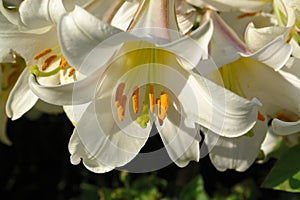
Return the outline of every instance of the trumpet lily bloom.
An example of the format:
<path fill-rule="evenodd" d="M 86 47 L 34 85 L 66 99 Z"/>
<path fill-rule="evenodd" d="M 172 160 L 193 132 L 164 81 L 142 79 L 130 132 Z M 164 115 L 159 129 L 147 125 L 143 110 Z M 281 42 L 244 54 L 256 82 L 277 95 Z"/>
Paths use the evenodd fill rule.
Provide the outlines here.
<path fill-rule="evenodd" d="M 246 133 L 256 124 L 257 112 L 256 103 L 240 97 L 194 72 L 180 57 L 189 58 L 182 50 L 192 53 L 196 49 L 188 49 L 189 45 L 193 44 L 188 37 L 172 39 L 174 31 L 178 37 L 178 32 L 174 9 L 174 1 L 161 0 L 155 1 L 141 1 L 133 21 L 129 27 L 129 32 L 124 32 L 97 19 L 79 7 L 62 18 L 59 25 L 60 43 L 63 53 L 70 64 L 85 77 L 74 83 L 53 87 L 46 87 L 38 84 L 33 75 L 30 80 L 31 89 L 42 99 L 47 102 L 73 105 L 74 115 L 76 126 L 69 144 L 72 164 L 79 164 L 81 160 L 89 170 L 99 173 L 107 172 L 117 167 L 123 166 L 129 162 L 137 155 L 148 139 L 152 124 L 155 124 L 170 157 L 178 166 L 184 167 L 192 160 L 198 161 L 200 156 L 199 147 L 200 136 L 196 124 L 203 126 L 224 137 L 237 137 Z M 198 33 L 205 32 L 210 23 L 198 29 Z M 76 104 L 81 105 L 85 104 L 84 109 L 78 109 Z M 202 55 L 196 54 L 198 58 L 196 65 Z"/>
<path fill-rule="evenodd" d="M 210 51 L 213 58 L 217 58 L 221 55 L 226 55 L 221 60 L 216 62 L 220 68 L 217 73 L 221 73 L 223 82 L 218 84 L 223 84 L 226 88 L 247 99 L 258 98 L 262 105 L 260 109 L 260 116 L 257 125 L 266 123 L 265 119 L 269 118 L 274 119 L 272 125 L 274 132 L 282 134 L 289 134 L 299 131 L 299 100 L 300 94 L 299 85 L 299 73 L 297 70 L 296 58 L 294 63 L 287 67 L 293 47 L 287 43 L 288 34 L 284 30 L 278 29 L 271 38 L 267 38 L 257 33 L 257 36 L 263 37 L 254 37 L 254 33 L 252 30 L 251 41 L 249 36 L 251 31 L 246 34 L 247 44 L 242 41 L 230 27 L 213 11 L 209 11 L 209 17 L 213 20 L 216 30 L 209 45 Z M 252 138 L 247 134 L 244 136 L 233 138 L 223 138 L 210 153 L 211 159 L 217 168 L 221 170 L 230 169 L 235 169 L 239 171 L 245 171 L 255 160 L 261 144 L 267 132 L 267 126 L 262 124 L 261 128 L 254 127 L 251 134 Z M 250 143 L 254 145 L 252 151 L 243 151 L 244 147 L 243 143 Z M 221 151 L 225 148 L 229 150 L 225 153 Z M 251 23 L 247 29 L 251 29 Z M 210 80 L 214 80 L 212 75 Z M 246 44 L 252 45 L 251 48 Z M 236 148 L 227 148 L 231 146 Z M 266 31 L 266 35 L 270 32 Z"/>

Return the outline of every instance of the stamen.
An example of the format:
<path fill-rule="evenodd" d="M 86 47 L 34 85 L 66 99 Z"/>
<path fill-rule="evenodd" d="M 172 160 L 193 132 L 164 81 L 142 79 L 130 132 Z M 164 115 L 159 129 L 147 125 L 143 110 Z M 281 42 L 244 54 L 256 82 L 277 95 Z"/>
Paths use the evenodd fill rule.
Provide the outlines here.
<path fill-rule="evenodd" d="M 65 69 L 68 65 L 68 64 L 65 58 L 62 56 L 61 59 L 59 66 L 61 69 Z"/>
<path fill-rule="evenodd" d="M 161 92 L 160 97 L 159 104 L 160 102 L 159 107 L 158 117 L 162 120 L 166 117 L 166 115 L 168 108 L 168 96 L 165 92 Z"/>
<path fill-rule="evenodd" d="M 116 91 L 115 100 L 115 106 L 117 107 L 116 103 L 117 105 L 117 103 L 120 104 L 121 98 L 122 97 L 125 86 L 125 82 L 124 84 L 123 82 L 119 84 Z"/>
<path fill-rule="evenodd" d="M 123 121 L 125 116 L 125 107 L 127 99 L 127 98 L 123 93 L 125 87 L 125 83 L 120 83 L 117 88 L 115 98 L 115 106 L 117 109 L 118 119 L 121 121 Z"/>
<path fill-rule="evenodd" d="M 53 55 L 49 57 L 44 61 L 44 62 L 42 66 L 42 70 L 46 70 L 51 64 L 51 63 L 57 59 L 57 55 Z"/>
<path fill-rule="evenodd" d="M 153 113 L 154 111 L 154 86 L 152 85 L 150 85 L 149 90 L 150 90 L 149 93 L 149 98 L 150 112 Z"/>
<path fill-rule="evenodd" d="M 263 113 L 262 115 L 259 111 L 258 114 L 257 119 L 261 121 L 265 121 L 265 117 L 263 115 Z"/>
<path fill-rule="evenodd" d="M 52 49 L 48 48 L 45 49 L 36 55 L 34 56 L 34 60 L 37 60 L 46 55 L 52 51 Z"/>
<path fill-rule="evenodd" d="M 134 113 L 137 113 L 139 108 L 138 109 L 139 103 L 139 89 L 140 88 L 136 87 L 135 86 L 134 91 L 132 95 L 132 101 L 133 109 Z"/>
<path fill-rule="evenodd" d="M 120 121 L 123 121 L 125 117 L 125 107 L 127 98 L 124 94 L 121 98 L 121 102 L 119 102 L 119 104 L 117 108 L 118 117 Z"/>
<path fill-rule="evenodd" d="M 68 77 L 69 76 L 70 77 L 74 75 L 75 74 L 75 70 L 72 66 L 69 71 Z"/>
<path fill-rule="evenodd" d="M 62 68 L 58 67 L 52 70 L 53 71 L 44 72 L 39 70 L 38 66 L 34 65 L 32 66 L 30 66 L 30 72 L 33 74 L 37 77 L 46 77 L 54 75 L 58 73 L 61 69 Z"/>
<path fill-rule="evenodd" d="M 124 119 L 124 112 L 125 112 L 123 107 L 122 106 L 118 106 L 120 107 L 117 107 L 118 119 L 121 121 L 125 120 Z"/>

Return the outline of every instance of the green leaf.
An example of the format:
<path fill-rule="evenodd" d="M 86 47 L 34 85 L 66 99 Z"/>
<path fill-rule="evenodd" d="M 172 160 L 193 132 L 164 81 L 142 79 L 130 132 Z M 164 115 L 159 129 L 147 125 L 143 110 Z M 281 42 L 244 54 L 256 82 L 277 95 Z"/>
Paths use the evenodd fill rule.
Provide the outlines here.
<path fill-rule="evenodd" d="M 297 145 L 289 149 L 284 153 L 282 155 L 273 168 L 265 180 L 262 185 L 262 187 L 270 188 L 278 190 L 282 190 L 292 192 L 300 192 L 300 145 Z"/>
<path fill-rule="evenodd" d="M 204 185 L 203 180 L 201 176 L 198 176 L 195 178 L 187 185 L 182 189 L 180 195 L 179 194 L 179 199 L 184 200 L 188 200 L 192 199 L 197 200 L 208 200 L 210 199 L 208 195 L 206 193 L 204 189 Z"/>

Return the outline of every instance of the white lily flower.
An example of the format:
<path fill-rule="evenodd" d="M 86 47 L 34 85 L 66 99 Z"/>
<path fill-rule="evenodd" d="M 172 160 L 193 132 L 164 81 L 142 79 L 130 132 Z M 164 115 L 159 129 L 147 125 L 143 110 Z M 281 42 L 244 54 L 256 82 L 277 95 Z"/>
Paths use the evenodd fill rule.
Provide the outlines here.
<path fill-rule="evenodd" d="M 47 102 L 65 105 L 88 103 L 83 110 L 74 105 L 76 123 L 76 127 L 69 144 L 72 164 L 79 164 L 81 159 L 88 169 L 97 173 L 109 171 L 116 167 L 123 166 L 132 160 L 139 152 L 147 140 L 153 123 L 155 124 L 171 159 L 180 167 L 186 166 L 192 160 L 199 161 L 199 135 L 195 124 L 199 124 L 225 137 L 237 137 L 246 133 L 254 126 L 257 116 L 256 103 L 249 101 L 234 94 L 192 71 L 190 66 L 184 66 L 179 56 L 193 58 L 193 51 L 189 50 L 186 44 L 192 44 L 188 38 L 178 39 L 171 43 L 156 45 L 155 41 L 172 41 L 172 36 L 167 28 L 172 28 L 179 36 L 174 13 L 174 0 L 161 0 L 157 1 L 141 1 L 138 11 L 129 27 L 132 33 L 123 32 L 97 19 L 77 6 L 74 11 L 62 17 L 59 27 L 60 44 L 63 53 L 70 64 L 85 77 L 74 83 L 53 87 L 39 85 L 33 75 L 30 80 L 32 90 L 42 99 Z M 196 35 L 207 30 L 208 23 L 198 29 Z M 195 59 L 197 64 L 201 56 L 198 54 L 199 59 Z M 153 100 L 158 97 L 157 103 Z M 138 28 L 151 27 L 144 29 Z"/>
<path fill-rule="evenodd" d="M 262 105 L 258 117 L 257 125 L 251 132 L 251 138 L 248 134 L 238 137 L 231 138 L 221 137 L 215 147 L 210 151 L 210 157 L 216 168 L 222 171 L 228 169 L 234 169 L 238 171 L 244 171 L 255 161 L 260 149 L 261 144 L 263 141 L 267 132 L 267 117 L 273 118 L 285 116 L 291 117 L 290 113 L 288 114 L 284 111 L 293 111 L 299 107 L 299 85 L 296 74 L 291 72 L 284 72 L 286 69 L 285 65 L 289 60 L 292 50 L 291 45 L 287 44 L 288 36 L 286 29 L 279 28 L 270 38 L 262 36 L 259 32 L 256 37 L 246 38 L 247 42 L 243 42 L 237 34 L 224 21 L 216 12 L 209 10 L 203 15 L 214 23 L 211 41 L 207 45 L 210 54 L 220 69 L 217 73 L 221 72 L 222 78 L 222 82 L 213 79 L 214 73 L 208 76 L 213 80 L 221 85 L 241 96 L 249 99 L 258 98 Z M 281 124 L 281 132 L 295 131 L 298 122 L 294 122 L 293 126 L 285 122 L 283 123 L 290 128 L 284 128 Z M 267 35 L 274 32 L 267 29 L 263 32 Z M 278 125 L 278 120 L 273 120 L 273 127 L 277 127 L 274 124 Z M 245 144 L 252 146 L 251 151 L 248 151 L 249 148 L 245 148 Z M 293 120 L 298 120 L 298 118 L 293 117 Z M 247 28 L 250 30 L 252 24 Z M 209 138 L 213 141 L 213 136 Z M 290 89 L 282 89 L 282 87 Z M 276 86 L 273 85 L 276 81 Z M 289 102 L 284 102 L 288 99 Z"/>
<path fill-rule="evenodd" d="M 249 48 L 247 44 L 241 40 L 237 34 L 224 21 L 216 12 L 211 10 L 207 10 L 204 15 L 204 19 L 211 19 L 214 25 L 214 31 L 208 48 L 210 49 L 210 54 L 214 60 L 218 67 L 220 67 L 224 65 L 235 61 L 242 57 L 249 58 L 256 60 L 263 63 L 276 70 L 278 70 L 284 66 L 288 60 L 292 51 L 291 45 L 286 43 L 286 35 L 284 31 L 280 32 L 283 34 L 279 35 L 273 36 L 271 41 L 269 40 L 265 41 L 259 40 L 259 41 L 263 42 L 264 46 L 254 46 L 257 48 Z M 250 38 L 246 37 L 249 43 L 257 38 L 254 37 Z"/>
<path fill-rule="evenodd" d="M 252 50 L 257 49 L 256 45 L 262 45 L 261 41 L 272 40 L 273 38 L 282 34 L 279 32 L 285 31 L 287 35 L 286 41 L 291 44 L 293 48 L 292 55 L 295 57 L 300 58 L 299 34 L 299 30 L 300 11 L 299 4 L 297 1 L 289 0 L 257 0 L 229 1 L 224 1 L 214 0 L 210 1 L 202 0 L 188 0 L 188 2 L 201 8 L 208 8 L 220 11 L 221 12 L 221 16 L 225 18 L 232 28 L 238 31 L 239 36 L 243 37 L 246 27 L 251 23 L 255 24 L 259 29 L 259 38 L 255 38 L 258 34 L 250 35 L 248 36 L 255 39 L 247 43 Z M 254 26 L 252 24 L 252 31 Z"/>
<path fill-rule="evenodd" d="M 7 51 L 11 48 L 23 57 L 24 57 L 27 65 L 31 65 L 35 64 L 41 67 L 42 63 L 48 62 L 48 66 L 45 65 L 45 68 L 52 64 L 48 58 L 52 57 L 52 62 L 57 60 L 60 58 L 54 58 L 54 54 L 46 58 L 42 58 L 41 53 L 39 57 L 37 53 L 44 51 L 44 53 L 49 52 L 57 46 L 58 42 L 56 34 L 56 28 L 55 24 L 59 17 L 65 10 L 62 1 L 42 1 L 28 0 L 21 3 L 18 12 L 11 12 L 0 6 L 2 13 L 8 18 L 5 18 L 2 14 L 1 19 L 3 23 L 1 23 L 1 47 L 3 50 L 0 55 L 1 59 L 5 56 Z M 35 104 L 39 98 L 33 93 L 31 91 L 28 84 L 29 72 L 29 66 L 22 73 L 10 94 L 6 106 L 7 115 L 14 120 L 20 117 L 35 105 Z M 53 79 L 45 81 L 49 84 L 57 84 L 57 78 L 51 78 Z M 12 22 L 18 23 L 14 25 Z M 36 12 L 37 9 L 41 12 Z M 53 69 L 49 68 L 48 71 Z M 44 49 L 48 49 L 45 52 Z"/>
<path fill-rule="evenodd" d="M 31 91 L 27 82 L 28 82 L 30 71 L 39 75 L 39 83 L 47 85 L 56 85 L 60 84 L 59 75 L 59 70 L 66 70 L 70 67 L 63 57 L 58 46 L 57 29 L 56 25 L 61 15 L 74 8 L 74 3 L 62 0 L 55 1 L 51 0 L 29 0 L 21 2 L 18 12 L 13 12 L 3 7 L 2 1 L 0 2 L 1 20 L 0 34 L 2 35 L 1 39 L 1 48 L 4 50 L 0 52 L 0 58 L 3 62 L 7 53 L 11 48 L 23 57 L 25 58 L 28 67 L 23 71 L 9 96 L 6 108 L 7 115 L 14 120 L 19 118 L 36 104 L 38 97 Z M 103 7 L 102 2 L 94 5 L 96 1 L 90 0 L 92 1 L 75 1 L 75 3 L 83 4 L 91 11 L 95 10 L 98 6 Z"/>

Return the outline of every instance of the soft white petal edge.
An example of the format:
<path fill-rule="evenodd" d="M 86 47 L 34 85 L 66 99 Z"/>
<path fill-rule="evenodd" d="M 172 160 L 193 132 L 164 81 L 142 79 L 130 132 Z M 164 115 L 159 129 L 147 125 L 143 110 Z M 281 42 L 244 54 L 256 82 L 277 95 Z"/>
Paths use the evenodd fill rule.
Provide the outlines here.
<path fill-rule="evenodd" d="M 265 137 L 268 128 L 266 119 L 264 122 L 258 121 L 254 127 L 252 131 L 254 135 L 250 137 L 248 136 L 244 136 L 233 138 L 220 137 L 219 140 L 210 153 L 210 158 L 215 167 L 220 171 L 224 171 L 227 169 L 234 169 L 238 171 L 242 172 L 248 169 L 253 163 L 255 161 L 260 150 L 261 145 Z M 213 136 L 208 136 L 211 137 Z"/>
<path fill-rule="evenodd" d="M 70 158 L 70 160 L 73 165 L 77 165 L 82 161 L 85 167 L 89 170 L 96 173 L 103 173 L 111 171 L 114 168 L 105 165 L 101 163 L 95 158 L 91 155 L 90 155 L 82 143 L 78 134 L 76 130 L 74 130 L 69 142 L 68 148 L 71 155 Z"/>
<path fill-rule="evenodd" d="M 248 57 L 261 62 L 272 68 L 276 71 L 280 70 L 287 62 L 292 52 L 292 47 L 290 44 L 286 43 L 285 39 L 283 35 L 281 35 L 257 51 L 252 54 L 249 55 L 241 53 L 239 54 L 244 57 Z"/>
<path fill-rule="evenodd" d="M 234 93 L 196 74 L 188 77 L 187 83 L 195 90 L 194 95 L 198 102 L 193 105 L 191 102 L 191 94 L 187 94 L 191 91 L 182 89 L 182 92 L 177 96 L 183 105 L 186 115 L 201 125 L 224 137 L 238 137 L 248 132 L 256 123 L 258 111 L 256 106 L 260 104 L 256 98 L 250 101 L 237 95 Z"/>
<path fill-rule="evenodd" d="M 6 106 L 6 112 L 7 116 L 13 120 L 15 120 L 19 118 L 25 113 L 33 107 L 36 103 L 38 99 L 38 98 L 31 90 L 28 83 L 29 75 L 29 69 L 25 68 L 21 74 L 12 90 L 9 95 Z"/>
<path fill-rule="evenodd" d="M 121 127 L 116 123 L 110 107 L 111 101 L 110 95 L 109 97 L 98 99 L 96 104 L 92 103 L 87 108 L 76 126 L 76 131 L 81 141 L 89 155 L 90 155 L 99 162 L 111 168 L 120 167 L 126 164 L 132 160 L 139 152 L 146 142 L 150 133 L 150 128 L 143 129 L 139 127 L 136 123 L 132 122 L 127 125 L 126 129 Z M 101 108 L 101 113 L 97 113 L 96 110 L 99 111 Z M 139 136 L 133 136 L 134 133 Z"/>
<path fill-rule="evenodd" d="M 158 129 L 159 134 L 170 157 L 175 164 L 180 167 L 186 167 L 190 161 L 194 161 L 198 162 L 200 158 L 200 152 L 198 138 L 199 130 L 195 126 L 194 122 L 186 120 L 180 121 L 180 116 L 172 107 L 168 112 L 168 117 L 164 119 L 163 123 L 163 127 Z M 156 127 L 160 127 L 159 123 L 156 120 Z M 174 120 L 170 120 L 170 118 L 175 118 L 173 117 L 179 118 Z"/>
<path fill-rule="evenodd" d="M 274 119 L 272 122 L 272 127 L 275 134 L 284 136 L 285 135 L 289 135 L 291 134 L 300 132 L 300 120 L 293 122 L 285 122 L 281 120 L 277 119 Z"/>

